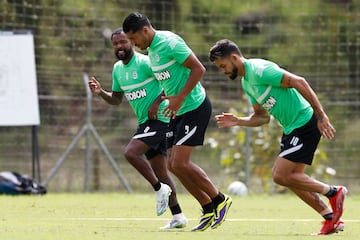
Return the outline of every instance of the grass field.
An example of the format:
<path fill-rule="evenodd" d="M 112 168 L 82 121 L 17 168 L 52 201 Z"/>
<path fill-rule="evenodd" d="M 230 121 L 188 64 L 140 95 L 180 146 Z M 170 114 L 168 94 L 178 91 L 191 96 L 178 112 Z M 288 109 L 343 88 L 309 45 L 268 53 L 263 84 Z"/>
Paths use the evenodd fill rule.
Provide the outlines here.
<path fill-rule="evenodd" d="M 293 195 L 261 196 L 233 197 L 233 204 L 226 221 L 217 229 L 194 233 L 189 230 L 196 225 L 201 212 L 198 204 L 190 195 L 182 194 L 179 198 L 184 212 L 189 219 L 189 224 L 185 229 L 166 231 L 160 231 L 159 227 L 166 224 L 171 217 L 169 210 L 162 217 L 156 217 L 155 210 L 155 198 L 153 194 L 101 193 L 94 194 L 48 194 L 44 196 L 0 196 L 1 215 L 0 234 L 0 239 L 36 239 L 67 240 L 72 239 L 83 240 L 88 239 L 147 240 L 168 239 L 175 240 L 190 239 L 203 240 L 218 239 L 225 240 L 242 239 L 246 240 L 283 239 L 348 239 L 355 240 L 360 239 L 360 196 L 351 196 L 346 199 L 345 211 L 343 217 L 346 223 L 345 231 L 337 234 L 326 236 L 311 236 L 311 233 L 316 232 L 320 229 L 321 218 Z"/>

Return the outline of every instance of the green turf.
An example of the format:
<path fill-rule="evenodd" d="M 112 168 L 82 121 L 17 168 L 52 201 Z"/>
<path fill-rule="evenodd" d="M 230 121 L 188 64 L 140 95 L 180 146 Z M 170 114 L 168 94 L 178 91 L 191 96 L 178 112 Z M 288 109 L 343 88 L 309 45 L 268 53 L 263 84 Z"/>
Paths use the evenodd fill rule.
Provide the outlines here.
<path fill-rule="evenodd" d="M 65 240 L 73 239 L 82 240 L 89 239 L 146 240 L 169 239 L 173 240 L 188 239 L 204 240 L 215 239 L 227 240 L 240 239 L 260 240 L 267 239 L 297 239 L 301 240 L 314 239 L 310 234 L 319 230 L 321 218 L 293 195 L 262 196 L 234 197 L 232 207 L 227 219 L 218 229 L 194 233 L 189 230 L 197 223 L 200 212 L 199 204 L 189 195 L 179 195 L 179 199 L 186 215 L 190 220 L 188 225 L 185 229 L 168 231 L 159 231 L 159 227 L 167 223 L 171 216 L 169 212 L 160 217 L 156 217 L 155 210 L 155 199 L 153 194 L 120 194 L 98 193 L 96 194 L 48 194 L 44 196 L 0 196 L 1 215 L 0 232 L 0 239 L 37 239 Z M 328 236 L 316 236 L 317 239 L 360 239 L 360 196 L 351 196 L 347 198 L 343 217 L 346 222 L 345 231 L 340 233 Z"/>

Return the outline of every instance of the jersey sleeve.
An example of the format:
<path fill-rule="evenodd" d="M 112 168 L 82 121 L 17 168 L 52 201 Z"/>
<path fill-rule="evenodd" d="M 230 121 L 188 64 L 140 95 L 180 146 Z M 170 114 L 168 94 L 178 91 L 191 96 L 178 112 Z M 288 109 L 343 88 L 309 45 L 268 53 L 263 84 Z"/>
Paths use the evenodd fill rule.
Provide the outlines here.
<path fill-rule="evenodd" d="M 119 84 L 119 78 L 118 80 L 119 74 L 117 73 L 118 71 L 116 63 L 113 68 L 112 75 L 112 91 L 115 92 L 123 92 Z"/>
<path fill-rule="evenodd" d="M 178 63 L 183 64 L 188 57 L 189 57 L 192 52 L 192 51 L 186 43 L 180 36 L 178 36 L 170 38 L 168 46 L 169 48 L 169 52 L 172 53 L 173 57 Z"/>
<path fill-rule="evenodd" d="M 281 83 L 284 72 L 285 71 L 278 66 L 279 65 L 272 63 L 274 64 L 270 64 L 263 66 L 263 69 L 259 68 L 257 72 L 258 72 L 259 77 L 258 79 L 258 83 L 262 83 L 262 84 L 274 86 L 279 87 Z"/>

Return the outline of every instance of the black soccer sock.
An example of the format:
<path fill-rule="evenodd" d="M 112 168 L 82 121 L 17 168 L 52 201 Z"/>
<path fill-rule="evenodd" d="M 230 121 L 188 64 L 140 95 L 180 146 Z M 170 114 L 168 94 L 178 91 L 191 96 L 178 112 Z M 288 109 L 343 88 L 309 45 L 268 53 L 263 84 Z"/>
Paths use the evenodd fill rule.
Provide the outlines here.
<path fill-rule="evenodd" d="M 152 185 L 152 186 L 154 190 L 155 191 L 156 191 L 160 190 L 161 186 L 161 184 L 159 180 L 156 184 Z"/>
<path fill-rule="evenodd" d="M 212 199 L 212 203 L 213 203 L 215 209 L 221 202 L 223 202 L 225 200 L 225 196 L 220 192 L 219 193 L 216 197 Z"/>
<path fill-rule="evenodd" d="M 172 214 L 173 215 L 177 214 L 182 213 L 182 212 L 181 208 L 179 204 L 176 205 L 171 207 L 170 206 L 170 210 Z"/>
<path fill-rule="evenodd" d="M 337 192 L 337 188 L 334 186 L 330 186 L 330 188 L 329 192 L 328 192 L 325 194 L 323 195 L 329 198 L 330 197 L 334 196 Z"/>
<path fill-rule="evenodd" d="M 333 213 L 329 213 L 324 215 L 323 214 L 323 218 L 326 220 L 332 220 L 333 218 Z"/>
<path fill-rule="evenodd" d="M 211 201 L 210 203 L 203 206 L 202 205 L 203 213 L 203 214 L 210 213 L 212 213 L 214 210 L 213 204 Z"/>

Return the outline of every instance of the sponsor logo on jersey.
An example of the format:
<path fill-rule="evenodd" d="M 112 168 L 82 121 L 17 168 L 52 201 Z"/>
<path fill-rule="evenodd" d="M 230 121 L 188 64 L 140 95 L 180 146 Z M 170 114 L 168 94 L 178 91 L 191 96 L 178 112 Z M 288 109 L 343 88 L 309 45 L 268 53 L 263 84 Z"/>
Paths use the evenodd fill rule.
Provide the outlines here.
<path fill-rule="evenodd" d="M 158 81 L 166 80 L 171 78 L 170 72 L 167 69 L 166 71 L 160 72 L 158 72 L 154 73 L 155 76 Z"/>
<path fill-rule="evenodd" d="M 127 100 L 130 101 L 146 97 L 147 95 L 146 89 L 139 89 L 141 90 L 137 90 L 132 92 L 126 93 L 124 94 Z"/>
<path fill-rule="evenodd" d="M 270 96 L 262 105 L 265 110 L 269 111 L 274 107 L 276 103 L 276 99 L 274 97 Z"/>

